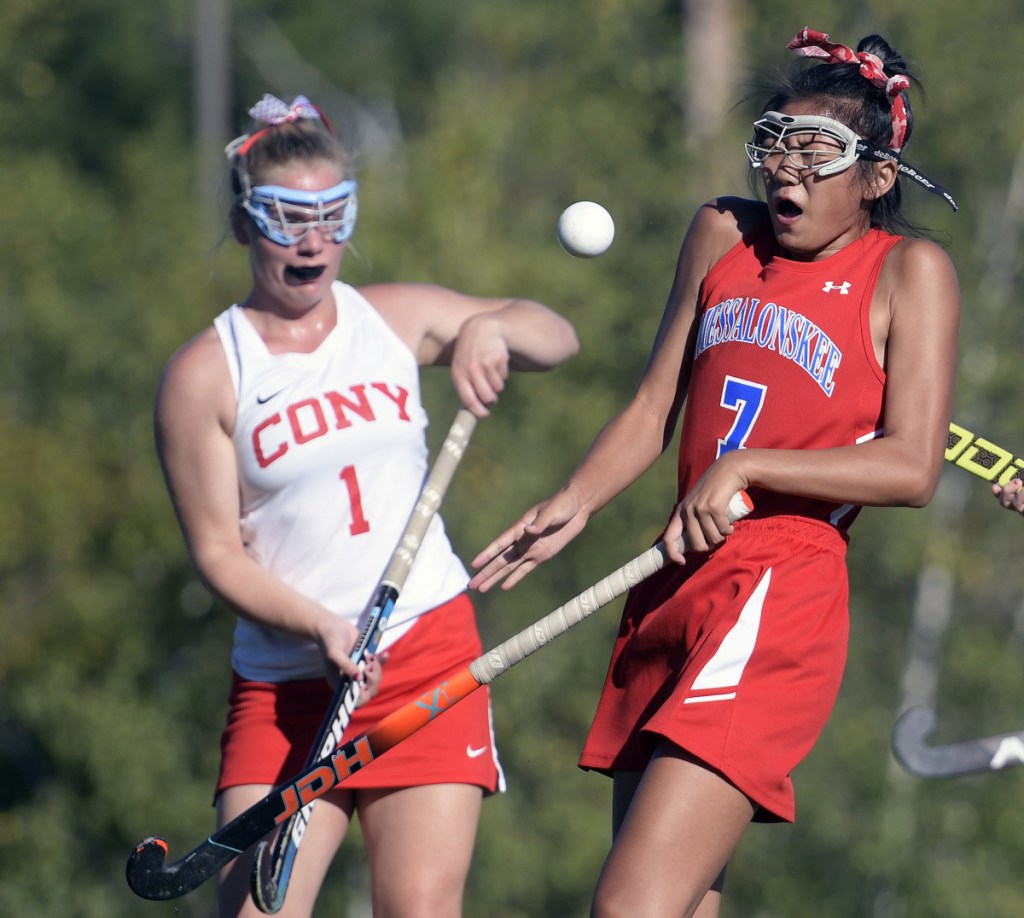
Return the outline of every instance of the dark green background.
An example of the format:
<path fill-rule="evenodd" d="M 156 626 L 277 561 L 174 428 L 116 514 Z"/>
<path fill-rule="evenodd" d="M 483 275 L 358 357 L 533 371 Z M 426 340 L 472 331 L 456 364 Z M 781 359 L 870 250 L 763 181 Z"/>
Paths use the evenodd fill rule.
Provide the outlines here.
<path fill-rule="evenodd" d="M 217 36 L 198 11 L 217 7 L 174 0 L 6 0 L 0 10 L 0 915 L 29 916 L 212 916 L 212 883 L 176 902 L 146 903 L 130 893 L 122 875 L 130 847 L 147 834 L 165 834 L 176 858 L 206 836 L 229 671 L 230 614 L 214 606 L 190 570 L 153 453 L 150 404 L 166 358 L 247 288 L 246 257 L 225 235 L 222 145 L 244 126 L 244 110 L 267 90 L 286 98 L 303 91 L 325 106 L 356 149 L 361 185 L 361 222 L 342 271 L 347 281 L 428 280 L 479 294 L 520 294 L 544 300 L 573 319 L 582 341 L 581 356 L 549 375 L 518 377 L 476 437 L 443 510 L 457 547 L 467 559 L 523 510 L 558 486 L 606 419 L 629 397 L 646 360 L 690 213 L 712 194 L 746 192 L 747 81 L 755 69 L 789 63 L 784 43 L 806 24 L 849 44 L 878 29 L 909 56 L 928 93 L 907 159 L 951 190 L 962 206 L 958 216 L 914 187 L 905 191 L 911 214 L 947 243 L 962 280 L 964 315 L 956 420 L 1019 453 L 1024 447 L 1019 349 L 1024 163 L 1024 12 L 997 0 L 793 4 L 761 0 L 686 4 L 640 0 L 468 0 L 247 1 L 226 10 L 225 43 L 196 41 Z M 928 510 L 866 510 L 853 531 L 852 655 L 839 705 L 817 749 L 797 771 L 797 826 L 753 827 L 731 866 L 723 918 L 1024 915 L 1024 770 L 930 784 L 908 777 L 891 760 L 888 737 L 901 705 L 923 698 L 939 706 L 941 741 L 1024 727 L 1022 519 L 998 509 L 981 481 L 950 467 Z M 467 916 L 583 916 L 608 842 L 608 781 L 575 768 L 607 660 L 617 605 L 495 683 L 495 719 L 511 790 L 486 804 L 467 897 Z M 674 494 L 671 457 L 598 516 L 570 548 L 513 592 L 480 599 L 484 643 L 495 644 L 643 550 L 665 520 Z M 554 224 L 565 205 L 582 198 L 603 202 L 618 222 L 613 249 L 595 261 L 572 260 L 555 243 Z M 318 913 L 363 916 L 365 871 L 357 833 L 340 854 Z M 445 371 L 429 372 L 434 443 L 456 410 Z M 727 13 L 722 44 L 694 24 L 715 11 Z M 907 672 L 912 633 L 924 636 L 924 668 Z M 924 613 L 925 632 L 911 632 L 915 603 Z M 725 71 L 697 64 L 702 46 Z"/>

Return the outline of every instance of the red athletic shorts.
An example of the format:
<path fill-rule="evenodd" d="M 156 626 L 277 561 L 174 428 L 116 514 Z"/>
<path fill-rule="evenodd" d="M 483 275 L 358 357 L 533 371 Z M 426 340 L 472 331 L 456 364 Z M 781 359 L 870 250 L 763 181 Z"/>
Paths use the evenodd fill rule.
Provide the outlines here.
<path fill-rule="evenodd" d="M 334 693 L 323 679 L 274 683 L 247 681 L 235 674 L 230 695 L 227 725 L 221 739 L 222 757 L 216 793 L 233 785 L 277 785 L 301 773 Z M 345 789 L 392 788 L 440 783 L 462 783 L 480 786 L 488 794 L 505 788 L 494 740 L 488 687 L 484 686 L 345 781 Z M 482 648 L 472 604 L 465 593 L 425 615 L 389 649 L 378 696 L 356 709 L 344 736 L 347 741 L 366 732 L 397 707 L 415 698 L 480 655 Z"/>
<path fill-rule="evenodd" d="M 835 704 L 846 659 L 848 634 L 848 588 L 844 536 L 827 524 L 794 516 L 740 521 L 722 545 L 707 555 L 691 555 L 686 566 L 670 565 L 630 591 L 597 712 L 580 761 L 581 767 L 606 772 L 643 769 L 659 739 L 664 738 L 715 768 L 756 803 L 758 821 L 794 821 L 795 805 L 790 773 L 815 744 Z"/>

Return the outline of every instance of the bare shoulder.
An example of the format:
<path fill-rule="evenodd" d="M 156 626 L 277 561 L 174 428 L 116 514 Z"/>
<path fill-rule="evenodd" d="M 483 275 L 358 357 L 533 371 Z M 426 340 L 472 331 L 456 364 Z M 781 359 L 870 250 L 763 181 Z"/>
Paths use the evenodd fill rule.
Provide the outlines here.
<path fill-rule="evenodd" d="M 696 210 L 684 242 L 684 260 L 699 270 L 702 276 L 740 241 L 752 238 L 764 229 L 768 220 L 767 207 L 762 202 L 735 197 L 721 197 L 709 201 Z"/>
<path fill-rule="evenodd" d="M 878 285 L 886 290 L 894 303 L 920 301 L 927 301 L 938 307 L 945 303 L 955 308 L 959 307 L 959 290 L 955 266 L 945 249 L 933 241 L 922 238 L 904 238 L 891 248 L 884 261 Z"/>
<path fill-rule="evenodd" d="M 383 282 L 358 287 L 358 292 L 377 309 L 403 305 L 421 289 L 431 287 L 427 284 L 399 282 Z"/>
<path fill-rule="evenodd" d="M 724 228 L 728 227 L 743 236 L 748 236 L 763 229 L 769 219 L 768 206 L 762 201 L 731 196 L 723 196 L 709 201 L 701 208 L 701 212 L 714 214 L 718 223 Z"/>
<path fill-rule="evenodd" d="M 229 414 L 233 419 L 233 389 L 226 357 L 217 334 L 212 325 L 181 346 L 168 361 L 161 376 L 157 398 L 158 417 L 172 417 L 179 413 L 197 412 L 203 414 L 212 411 L 223 421 L 227 422 Z"/>
<path fill-rule="evenodd" d="M 459 295 L 453 291 L 435 284 L 415 282 L 388 282 L 369 285 L 358 288 L 359 293 L 379 312 L 404 311 L 415 308 L 418 304 L 435 302 L 448 300 Z"/>
<path fill-rule="evenodd" d="M 900 240 L 891 250 L 886 259 L 885 268 L 899 273 L 927 272 L 938 271 L 955 275 L 955 268 L 946 250 L 932 240 L 914 237 L 908 237 Z"/>
<path fill-rule="evenodd" d="M 415 351 L 429 324 L 431 314 L 435 305 L 454 295 L 451 291 L 433 284 L 410 282 L 387 282 L 359 287 L 358 291 L 402 340 Z"/>
<path fill-rule="evenodd" d="M 390 327 L 416 356 L 422 366 L 436 362 L 439 347 L 443 349 L 457 337 L 464 322 L 473 315 L 502 308 L 513 301 L 506 298 L 483 297 L 467 294 L 434 284 L 424 283 L 399 282 L 366 286 L 358 290 Z"/>
<path fill-rule="evenodd" d="M 181 385 L 185 383 L 201 387 L 206 380 L 219 376 L 217 369 L 223 369 L 224 375 L 228 376 L 227 364 L 221 343 L 215 330 L 212 325 L 182 345 L 170 358 L 165 366 L 161 385 Z"/>

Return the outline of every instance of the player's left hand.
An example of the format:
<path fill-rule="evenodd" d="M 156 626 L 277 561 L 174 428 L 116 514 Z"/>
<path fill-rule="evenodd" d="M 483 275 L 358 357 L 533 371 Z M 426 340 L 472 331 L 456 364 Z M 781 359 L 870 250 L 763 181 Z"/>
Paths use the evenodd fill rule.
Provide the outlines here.
<path fill-rule="evenodd" d="M 722 542 L 733 530 L 733 525 L 729 520 L 729 504 L 735 493 L 749 488 L 749 481 L 733 456 L 741 451 L 735 451 L 724 455 L 714 462 L 701 476 L 683 499 L 674 509 L 665 533 L 664 540 L 670 558 L 677 563 L 686 563 L 679 549 L 679 537 L 685 533 L 690 550 L 701 552 L 708 551 Z"/>
<path fill-rule="evenodd" d="M 461 326 L 451 359 L 451 371 L 454 384 L 464 406 L 479 417 L 488 417 L 489 407 L 497 402 L 510 372 L 510 352 L 497 317 L 492 314 L 480 313 L 469 318 Z"/>

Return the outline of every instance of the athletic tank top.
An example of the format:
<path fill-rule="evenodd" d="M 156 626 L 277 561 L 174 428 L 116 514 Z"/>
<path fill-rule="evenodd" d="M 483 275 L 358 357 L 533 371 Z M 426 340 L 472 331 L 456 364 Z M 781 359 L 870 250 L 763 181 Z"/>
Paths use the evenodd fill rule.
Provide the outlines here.
<path fill-rule="evenodd" d="M 418 366 L 415 357 L 364 297 L 351 287 L 336 281 L 331 289 L 337 306 L 337 325 L 313 353 L 271 353 L 241 307 L 235 304 L 213 321 L 225 351 L 237 397 L 237 419 L 233 435 L 240 483 L 240 531 L 248 555 L 300 592 L 356 624 L 370 600 L 412 510 L 428 471 L 427 416 L 421 403 Z M 439 516 L 434 516 L 389 621 L 380 650 L 408 631 L 416 617 L 464 591 L 468 573 L 453 551 Z M 271 682 L 320 677 L 325 671 L 316 643 L 239 618 L 235 631 L 232 666 L 245 679 Z"/>
<path fill-rule="evenodd" d="M 850 445 L 882 436 L 885 375 L 874 354 L 870 330 L 870 305 L 883 260 L 900 238 L 874 229 L 830 257 L 811 263 L 785 258 L 768 223 L 754 238 L 741 241 L 710 269 L 702 284 L 699 331 L 681 434 L 678 468 L 679 497 L 684 496 L 707 467 L 721 454 L 735 448 L 797 449 L 808 450 Z M 829 522 L 845 532 L 861 508 L 750 488 L 756 516 L 797 515 Z"/>

